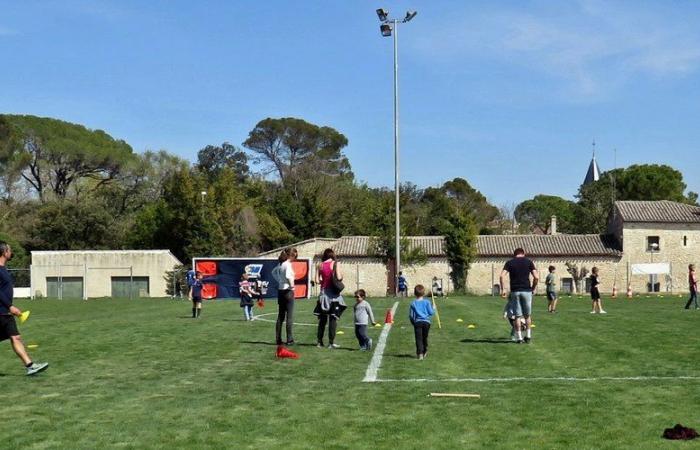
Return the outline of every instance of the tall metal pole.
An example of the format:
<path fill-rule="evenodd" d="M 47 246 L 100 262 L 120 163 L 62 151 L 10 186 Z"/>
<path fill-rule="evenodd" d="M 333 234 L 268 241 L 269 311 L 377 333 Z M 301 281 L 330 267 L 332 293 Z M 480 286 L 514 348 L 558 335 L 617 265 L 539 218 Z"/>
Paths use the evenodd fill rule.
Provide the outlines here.
<path fill-rule="evenodd" d="M 400 259 L 400 189 L 399 166 L 399 108 L 398 85 L 398 20 L 393 21 L 394 28 L 393 32 L 394 42 L 394 146 L 395 168 L 395 262 L 395 274 L 394 278 L 395 284 L 395 295 L 398 295 L 398 279 L 401 268 Z"/>

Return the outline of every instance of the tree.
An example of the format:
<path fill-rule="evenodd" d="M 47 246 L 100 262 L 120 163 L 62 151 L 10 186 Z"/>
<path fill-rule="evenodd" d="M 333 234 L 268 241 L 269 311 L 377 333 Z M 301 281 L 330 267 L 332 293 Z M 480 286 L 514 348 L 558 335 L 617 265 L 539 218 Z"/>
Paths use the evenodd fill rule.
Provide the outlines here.
<path fill-rule="evenodd" d="M 321 127 L 296 118 L 284 118 L 276 119 L 268 118 L 259 122 L 250 133 L 243 145 L 253 156 L 252 162 L 262 165 L 264 173 L 276 173 L 284 186 L 291 188 L 295 198 L 298 198 L 298 187 L 300 179 L 304 176 L 308 178 L 321 175 L 337 176 L 339 175 L 352 176 L 349 161 L 341 151 L 349 143 L 346 137 L 331 127 Z"/>
<path fill-rule="evenodd" d="M 219 146 L 208 145 L 198 152 L 198 161 L 197 168 L 212 177 L 216 176 L 225 168 L 231 169 L 236 175 L 237 182 L 243 182 L 248 176 L 249 169 L 245 152 L 226 142 Z"/>
<path fill-rule="evenodd" d="M 456 211 L 448 218 L 444 231 L 445 241 L 445 249 L 451 269 L 450 275 L 452 279 L 454 287 L 456 291 L 463 291 L 466 287 L 466 282 L 471 263 L 476 256 L 477 230 L 476 224 L 470 215 L 463 215 Z"/>
<path fill-rule="evenodd" d="M 574 288 L 574 294 L 578 293 L 582 291 L 581 284 L 582 281 L 590 271 L 585 267 L 578 268 L 577 264 L 568 262 L 564 264 L 567 267 L 567 271 L 572 277 L 574 281 L 573 290 Z"/>
<path fill-rule="evenodd" d="M 14 139 L 0 142 L 0 161 L 12 162 L 5 167 L 10 168 L 32 187 L 42 202 L 46 200 L 46 191 L 52 192 L 57 198 L 65 198 L 70 187 L 77 182 L 86 178 L 94 181 L 94 187 L 98 187 L 113 180 L 119 173 L 124 164 L 133 158 L 132 149 L 125 141 L 114 139 L 102 130 L 90 130 L 81 125 L 74 124 L 55 119 L 32 116 L 12 115 L 5 115 L 4 119 L 12 126 Z"/>
<path fill-rule="evenodd" d="M 573 233 L 576 219 L 575 212 L 576 207 L 575 203 L 556 196 L 544 195 L 537 195 L 532 199 L 524 201 L 517 206 L 514 213 L 516 220 L 525 225 L 531 230 L 544 234 L 550 233 L 551 217 L 556 215 L 558 231 L 565 233 Z"/>

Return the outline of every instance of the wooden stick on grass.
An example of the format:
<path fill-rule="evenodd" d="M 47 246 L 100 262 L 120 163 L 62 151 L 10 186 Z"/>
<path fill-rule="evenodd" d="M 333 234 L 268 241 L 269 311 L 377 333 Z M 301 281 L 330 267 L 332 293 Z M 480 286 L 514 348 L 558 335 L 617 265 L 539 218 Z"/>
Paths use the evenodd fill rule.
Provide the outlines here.
<path fill-rule="evenodd" d="M 432 397 L 445 397 L 466 398 L 480 398 L 480 394 L 475 394 L 455 393 L 430 393 L 429 396 Z"/>

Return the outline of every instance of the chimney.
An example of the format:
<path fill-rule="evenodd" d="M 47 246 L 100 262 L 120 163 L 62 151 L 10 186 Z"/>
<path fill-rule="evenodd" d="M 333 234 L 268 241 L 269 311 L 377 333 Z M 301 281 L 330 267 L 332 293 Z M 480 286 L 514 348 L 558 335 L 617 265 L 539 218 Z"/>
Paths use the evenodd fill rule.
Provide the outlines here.
<path fill-rule="evenodd" d="M 551 222 L 549 232 L 550 235 L 556 235 L 557 233 L 557 218 L 554 214 L 552 217 L 551 215 Z"/>

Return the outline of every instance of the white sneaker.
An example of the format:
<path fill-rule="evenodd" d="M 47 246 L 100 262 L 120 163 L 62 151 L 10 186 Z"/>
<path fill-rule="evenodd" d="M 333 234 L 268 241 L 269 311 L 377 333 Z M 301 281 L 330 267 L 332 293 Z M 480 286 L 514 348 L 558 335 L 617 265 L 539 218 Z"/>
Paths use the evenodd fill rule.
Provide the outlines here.
<path fill-rule="evenodd" d="M 590 314 L 596 314 L 596 312 L 595 311 L 591 311 Z"/>
<path fill-rule="evenodd" d="M 602 310 L 601 309 L 600 314 L 607 314 L 606 311 Z"/>
<path fill-rule="evenodd" d="M 32 365 L 28 367 L 27 368 L 27 375 L 30 376 L 35 374 L 44 370 L 48 367 L 49 363 L 32 363 Z"/>
<path fill-rule="evenodd" d="M 373 341 L 370 337 L 367 344 L 367 350 L 371 350 L 373 346 Z"/>
<path fill-rule="evenodd" d="M 333 343 L 335 344 L 329 344 L 328 348 L 331 349 L 336 349 L 341 347 L 339 346 L 341 345 Z"/>

